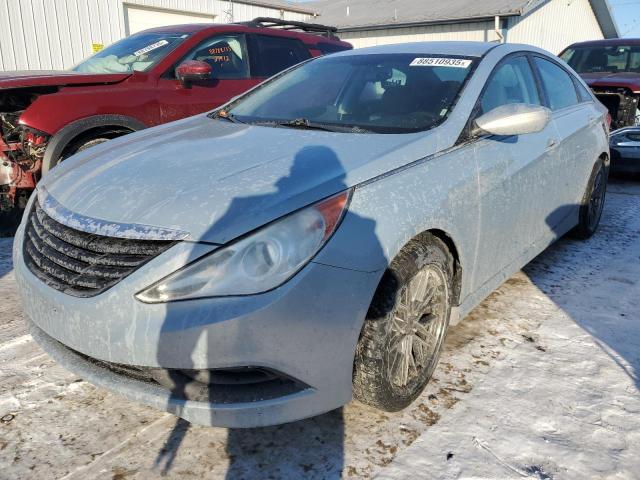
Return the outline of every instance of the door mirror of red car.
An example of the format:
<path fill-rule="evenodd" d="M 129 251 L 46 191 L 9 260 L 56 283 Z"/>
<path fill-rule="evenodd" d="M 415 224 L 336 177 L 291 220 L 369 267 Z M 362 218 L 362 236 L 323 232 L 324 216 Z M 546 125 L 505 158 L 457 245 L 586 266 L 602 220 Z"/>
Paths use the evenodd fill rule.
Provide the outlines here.
<path fill-rule="evenodd" d="M 212 72 L 211 66 L 206 62 L 195 60 L 189 60 L 180 64 L 176 69 L 176 77 L 182 84 L 186 88 L 190 88 L 192 82 L 207 80 L 211 78 Z"/>

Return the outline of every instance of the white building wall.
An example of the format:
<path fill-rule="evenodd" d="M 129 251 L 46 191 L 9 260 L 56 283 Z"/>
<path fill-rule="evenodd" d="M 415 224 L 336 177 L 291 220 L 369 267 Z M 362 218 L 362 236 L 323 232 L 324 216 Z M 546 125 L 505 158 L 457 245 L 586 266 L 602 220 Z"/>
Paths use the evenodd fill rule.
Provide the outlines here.
<path fill-rule="evenodd" d="M 353 44 L 357 48 L 379 45 L 411 42 L 430 41 L 462 40 L 475 41 L 492 41 L 497 39 L 493 22 L 475 22 L 471 23 L 465 23 L 384 29 L 347 32 L 339 32 L 340 38 Z"/>
<path fill-rule="evenodd" d="M 589 0 L 552 0 L 539 8 L 534 10 L 523 17 L 516 17 L 509 19 L 509 26 L 507 36 L 507 42 L 531 44 L 547 50 L 554 54 L 559 54 L 566 46 L 579 41 L 603 39 L 603 34 L 591 7 Z"/>
<path fill-rule="evenodd" d="M 509 28 L 503 31 L 507 42 L 531 44 L 548 50 L 556 54 L 572 43 L 579 41 L 604 38 L 601 30 L 588 0 L 551 0 L 522 17 L 512 17 L 505 19 Z M 339 34 L 341 38 L 352 43 L 356 48 L 377 45 L 421 41 L 453 40 L 494 41 L 499 39 L 494 30 L 494 21 L 487 22 L 464 23 L 401 28 L 345 32 Z"/>
<path fill-rule="evenodd" d="M 0 70 L 66 69 L 72 66 L 91 54 L 93 43 L 108 45 L 125 37 L 124 4 L 145 6 L 170 10 L 215 15 L 217 23 L 228 23 L 232 21 L 246 21 L 261 16 L 266 16 L 307 22 L 312 18 L 304 13 L 285 11 L 280 9 L 221 0 L 0 0 Z M 231 9 L 234 17 L 230 17 Z"/>

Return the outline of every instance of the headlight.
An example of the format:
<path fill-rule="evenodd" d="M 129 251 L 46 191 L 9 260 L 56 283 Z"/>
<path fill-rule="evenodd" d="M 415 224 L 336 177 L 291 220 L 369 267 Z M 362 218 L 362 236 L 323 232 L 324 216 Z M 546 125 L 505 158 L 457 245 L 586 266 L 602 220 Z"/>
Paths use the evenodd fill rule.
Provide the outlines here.
<path fill-rule="evenodd" d="M 157 303 L 206 297 L 247 295 L 265 292 L 281 285 L 294 275 L 315 256 L 336 229 L 347 207 L 350 191 L 346 191 L 286 216 L 233 243 L 199 259 L 137 294 L 136 298 L 147 303 Z"/>

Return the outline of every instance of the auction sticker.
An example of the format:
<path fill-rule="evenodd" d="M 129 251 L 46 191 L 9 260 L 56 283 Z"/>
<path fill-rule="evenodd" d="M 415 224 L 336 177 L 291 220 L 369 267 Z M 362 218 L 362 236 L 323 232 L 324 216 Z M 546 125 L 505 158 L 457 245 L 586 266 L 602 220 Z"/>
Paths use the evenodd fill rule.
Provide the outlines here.
<path fill-rule="evenodd" d="M 440 67 L 463 68 L 467 68 L 471 65 L 472 61 L 467 59 L 452 58 L 436 57 L 431 58 L 415 58 L 410 64 L 410 66 L 419 66 Z"/>
<path fill-rule="evenodd" d="M 168 41 L 163 39 L 157 42 L 147 46 L 134 52 L 133 51 L 133 55 L 138 56 L 161 47 L 168 44 L 169 43 Z"/>

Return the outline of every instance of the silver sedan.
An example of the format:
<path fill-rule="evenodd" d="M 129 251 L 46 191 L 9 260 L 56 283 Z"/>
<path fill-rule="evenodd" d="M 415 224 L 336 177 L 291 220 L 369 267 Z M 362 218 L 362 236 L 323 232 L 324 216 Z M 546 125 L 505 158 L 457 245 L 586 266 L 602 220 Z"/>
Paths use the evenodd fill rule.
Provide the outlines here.
<path fill-rule="evenodd" d="M 349 51 L 307 61 L 275 77 L 215 111 L 129 135 L 79 153 L 51 171 L 31 199 L 15 241 L 15 272 L 34 337 L 53 357 L 88 380 L 197 423 L 238 427 L 266 425 L 296 420 L 340 407 L 353 397 L 389 412 L 405 408 L 421 393 L 437 365 L 448 326 L 458 321 L 502 282 L 565 233 L 588 239 L 597 229 L 603 206 L 609 162 L 607 113 L 578 76 L 560 59 L 531 46 L 455 42 L 406 44 Z"/>

